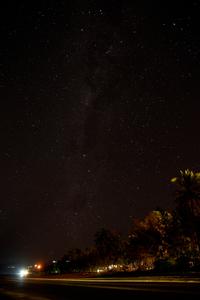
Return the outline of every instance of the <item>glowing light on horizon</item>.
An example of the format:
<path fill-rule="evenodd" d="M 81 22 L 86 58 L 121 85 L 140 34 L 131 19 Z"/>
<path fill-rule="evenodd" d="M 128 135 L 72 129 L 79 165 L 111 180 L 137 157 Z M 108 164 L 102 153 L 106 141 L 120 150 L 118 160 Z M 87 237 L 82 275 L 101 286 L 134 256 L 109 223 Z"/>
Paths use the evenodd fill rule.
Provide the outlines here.
<path fill-rule="evenodd" d="M 19 273 L 19 275 L 22 279 L 22 277 L 26 277 L 29 273 L 27 269 L 21 269 Z"/>

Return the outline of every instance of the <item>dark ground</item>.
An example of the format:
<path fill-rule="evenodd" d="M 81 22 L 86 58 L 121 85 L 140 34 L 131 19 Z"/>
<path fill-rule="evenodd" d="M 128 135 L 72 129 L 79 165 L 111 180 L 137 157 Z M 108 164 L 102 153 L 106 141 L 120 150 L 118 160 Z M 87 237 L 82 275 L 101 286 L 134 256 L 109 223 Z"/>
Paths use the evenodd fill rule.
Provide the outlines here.
<path fill-rule="evenodd" d="M 22 279 L 7 277 L 2 277 L 0 282 L 0 300 L 12 299 L 43 300 L 57 300 L 90 299 L 109 299 L 113 298 L 126 299 L 131 299 L 139 297 L 141 299 L 149 299 L 150 297 L 156 299 L 183 299 L 187 297 L 198 298 L 200 294 L 200 287 L 199 280 L 189 279 L 184 280 L 181 278 L 176 277 L 174 281 L 165 282 L 159 281 L 158 277 L 153 282 L 152 277 L 144 278 L 143 282 L 140 276 L 136 279 L 127 278 L 119 279 L 114 278 L 104 279 L 86 279 L 82 280 L 74 279 L 70 281 L 65 279 L 63 280 L 56 280 L 52 278 L 52 280 L 44 279 Z"/>

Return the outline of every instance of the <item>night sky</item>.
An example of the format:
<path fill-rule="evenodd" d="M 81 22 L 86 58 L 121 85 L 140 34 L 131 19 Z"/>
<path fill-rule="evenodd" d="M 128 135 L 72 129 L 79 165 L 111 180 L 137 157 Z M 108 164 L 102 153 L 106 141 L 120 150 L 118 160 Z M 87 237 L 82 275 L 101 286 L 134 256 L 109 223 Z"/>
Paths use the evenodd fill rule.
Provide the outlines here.
<path fill-rule="evenodd" d="M 130 229 L 132 217 L 141 217 L 157 207 L 170 208 L 173 202 L 173 193 L 170 183 L 170 178 L 176 176 L 179 169 L 189 168 L 199 171 L 200 157 L 199 117 L 200 113 L 200 34 L 199 29 L 200 1 L 129 1 L 107 0 L 103 1 L 85 0 L 61 1 L 2 1 L 0 12 L 1 35 L 0 66 L 1 143 L 0 170 L 1 189 L 0 202 L 0 262 L 34 261 L 60 257 L 72 247 L 84 248 L 93 244 L 94 233 L 101 228 L 115 229 L 125 235 Z"/>

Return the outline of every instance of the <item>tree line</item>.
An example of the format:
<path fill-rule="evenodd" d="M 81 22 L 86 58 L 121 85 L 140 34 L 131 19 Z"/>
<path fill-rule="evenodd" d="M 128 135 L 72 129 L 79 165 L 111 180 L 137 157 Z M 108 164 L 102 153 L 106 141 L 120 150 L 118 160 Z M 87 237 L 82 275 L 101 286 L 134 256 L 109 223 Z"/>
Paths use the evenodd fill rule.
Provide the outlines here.
<path fill-rule="evenodd" d="M 160 208 L 150 212 L 142 219 L 134 218 L 129 234 L 127 238 L 123 238 L 116 232 L 103 228 L 95 234 L 93 246 L 84 250 L 78 249 L 73 249 L 69 251 L 60 259 L 52 262 L 47 265 L 45 271 L 49 274 L 59 274 L 71 272 L 126 272 L 149 271 L 161 272 L 186 271 L 200 271 L 200 173 L 192 171 L 187 169 L 179 172 L 178 176 L 171 179 L 171 183 L 175 186 L 175 203 L 174 208 L 170 210 L 165 210 Z"/>

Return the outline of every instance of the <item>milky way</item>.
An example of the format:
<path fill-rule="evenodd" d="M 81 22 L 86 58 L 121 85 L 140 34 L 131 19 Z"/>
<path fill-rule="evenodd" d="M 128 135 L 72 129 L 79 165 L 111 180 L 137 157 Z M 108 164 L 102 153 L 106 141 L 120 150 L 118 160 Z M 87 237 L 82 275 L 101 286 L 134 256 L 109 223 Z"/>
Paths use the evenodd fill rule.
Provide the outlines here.
<path fill-rule="evenodd" d="M 200 1 L 173 2 L 173 5 L 156 1 L 151 5 L 141 1 L 112 1 L 55 1 L 50 4 L 21 1 L 16 4 L 8 1 L 1 10 L 1 22 L 2 40 L 0 78 L 1 98 L 1 170 L 0 232 L 2 260 L 12 261 L 44 259 L 59 257 L 72 247 L 84 248 L 92 244 L 94 233 L 102 227 L 116 230 L 126 235 L 130 229 L 132 217 L 140 217 L 159 206 L 165 208 L 173 206 L 173 194 L 170 185 L 170 178 L 176 175 L 179 169 L 189 168 L 199 170 L 200 144 L 198 132 L 199 126 L 199 63 L 200 40 L 198 29 Z"/>

